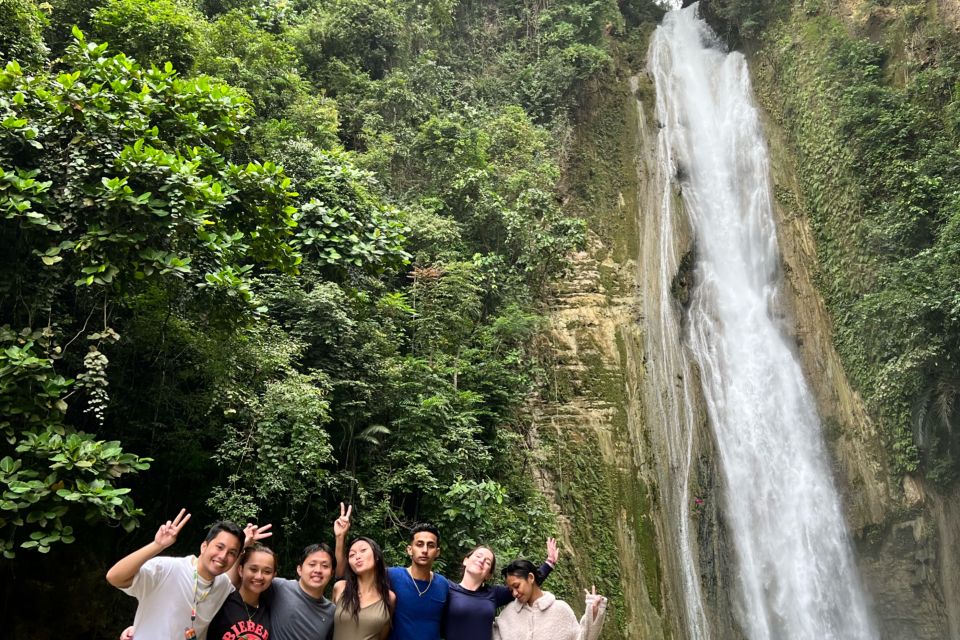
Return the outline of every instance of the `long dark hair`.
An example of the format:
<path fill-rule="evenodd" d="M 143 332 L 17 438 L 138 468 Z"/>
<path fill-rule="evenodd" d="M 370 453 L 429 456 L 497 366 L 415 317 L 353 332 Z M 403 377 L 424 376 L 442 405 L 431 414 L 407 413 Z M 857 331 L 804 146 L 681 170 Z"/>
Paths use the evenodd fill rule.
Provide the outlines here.
<path fill-rule="evenodd" d="M 537 567 L 533 565 L 530 561 L 523 559 L 516 559 L 508 564 L 503 570 L 502 573 L 503 577 L 512 576 L 526 580 L 531 573 L 535 578 L 538 573 Z"/>
<path fill-rule="evenodd" d="M 366 537 L 357 537 L 351 541 L 347 548 L 348 558 L 350 549 L 358 542 L 366 542 L 372 550 L 374 559 L 374 584 L 384 604 L 388 614 L 388 624 L 392 623 L 393 609 L 390 600 L 390 585 L 387 575 L 386 566 L 382 551 L 376 542 Z M 360 600 L 358 578 L 348 560 L 345 567 L 344 580 L 344 589 L 339 602 L 354 619 L 359 623 Z"/>

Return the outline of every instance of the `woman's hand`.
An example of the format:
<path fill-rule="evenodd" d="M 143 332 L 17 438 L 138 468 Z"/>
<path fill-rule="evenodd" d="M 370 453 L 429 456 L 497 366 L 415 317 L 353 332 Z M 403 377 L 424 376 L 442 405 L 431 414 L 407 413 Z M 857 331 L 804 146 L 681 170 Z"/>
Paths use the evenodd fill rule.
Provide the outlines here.
<path fill-rule="evenodd" d="M 555 567 L 559 556 L 559 552 L 556 539 L 551 537 L 546 540 L 547 556 L 546 561 L 551 567 Z"/>
<path fill-rule="evenodd" d="M 268 524 L 261 526 L 256 525 L 248 522 L 243 530 L 245 535 L 244 548 L 251 546 L 255 543 L 267 538 L 274 534 L 268 530 L 272 528 L 272 524 Z"/>
<path fill-rule="evenodd" d="M 597 593 L 595 584 L 592 587 L 592 592 L 585 589 L 586 601 L 587 608 L 591 610 L 593 622 L 595 621 L 606 604 L 607 598 Z"/>
<path fill-rule="evenodd" d="M 352 505 L 345 506 L 342 501 L 340 504 L 340 515 L 334 523 L 334 529 L 335 537 L 339 538 L 345 536 L 349 530 L 351 525 L 350 518 L 352 511 Z"/>
<path fill-rule="evenodd" d="M 134 636 L 135 626 L 128 626 L 120 635 L 119 640 L 134 640 Z"/>

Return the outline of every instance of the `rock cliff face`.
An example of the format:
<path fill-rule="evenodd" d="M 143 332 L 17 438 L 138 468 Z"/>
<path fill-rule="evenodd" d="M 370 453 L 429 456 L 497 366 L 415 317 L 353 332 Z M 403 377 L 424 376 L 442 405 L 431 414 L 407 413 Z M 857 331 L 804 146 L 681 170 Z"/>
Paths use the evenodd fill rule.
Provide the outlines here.
<path fill-rule="evenodd" d="M 624 192 L 605 191 L 604 206 L 593 208 L 590 217 L 592 232 L 586 250 L 574 256 L 570 277 L 555 285 L 544 356 L 553 377 L 548 389 L 532 405 L 532 444 L 542 455 L 536 474 L 562 524 L 561 540 L 572 568 L 574 586 L 601 584 L 611 598 L 612 619 L 605 628 L 604 638 L 671 638 L 677 615 L 664 577 L 660 546 L 664 532 L 659 525 L 658 479 L 651 469 L 652 452 L 647 438 L 642 396 L 644 345 L 639 323 L 640 293 L 636 275 L 636 183 L 630 179 Z M 571 197 L 584 199 L 573 206 L 589 207 L 598 170 L 607 184 L 619 182 L 622 175 L 632 173 L 638 148 L 634 101 L 622 79 L 615 79 L 592 99 L 596 108 L 578 124 L 578 152 L 583 156 L 572 160 L 584 173 L 571 178 Z M 609 154 L 605 168 L 589 168 L 596 152 Z M 604 115 L 621 130 L 606 129 L 597 119 Z M 612 147 L 600 148 L 609 134 Z"/>
<path fill-rule="evenodd" d="M 944 495 L 927 487 L 921 478 L 909 476 L 900 479 L 894 475 L 882 437 L 872 423 L 863 401 L 849 383 L 833 344 L 831 319 L 814 282 L 819 267 L 812 225 L 806 212 L 795 167 L 796 151 L 772 114 L 766 121 L 773 170 L 779 241 L 783 258 L 788 308 L 802 364 L 815 390 L 837 481 L 843 496 L 849 526 L 854 537 L 860 569 L 884 638 L 948 638 L 960 640 L 960 563 L 956 549 L 960 524 L 957 491 Z M 837 12 L 857 31 L 881 38 L 883 8 L 855 0 L 838 3 Z M 778 81 L 764 65 L 776 51 L 761 49 L 753 56 L 752 67 L 761 104 L 768 106 L 777 102 Z M 959 26 L 960 4 L 954 0 L 942 0 L 929 6 L 945 23 Z"/>
<path fill-rule="evenodd" d="M 547 364 L 554 377 L 545 393 L 531 404 L 531 444 L 540 457 L 535 475 L 562 523 L 562 540 L 574 576 L 567 590 L 608 577 L 614 623 L 605 629 L 604 638 L 684 638 L 687 629 L 682 572 L 678 557 L 678 507 L 674 486 L 678 471 L 671 463 L 667 444 L 672 426 L 655 410 L 655 395 L 676 393 L 681 384 L 699 390 L 698 380 L 654 380 L 648 367 L 651 358 L 665 357 L 647 338 L 650 317 L 656 313 L 658 267 L 654 248 L 661 240 L 650 213 L 661 199 L 654 176 L 656 145 L 652 114 L 653 89 L 643 72 L 631 78 L 619 77 L 597 92 L 577 127 L 577 151 L 567 175 L 573 206 L 581 206 L 593 229 L 587 250 L 575 256 L 571 276 L 555 286 L 545 349 Z M 730 560 L 719 508 L 721 501 L 709 427 L 698 414 L 693 441 L 691 483 L 701 503 L 688 517 L 711 637 L 738 638 L 730 600 Z M 692 251 L 688 232 L 671 239 L 680 257 Z M 683 211 L 677 211 L 677 226 L 684 230 Z M 634 58 L 634 68 L 644 69 L 639 52 Z M 668 273 L 669 280 L 681 282 L 684 274 Z"/>
<path fill-rule="evenodd" d="M 841 491 L 866 590 L 870 596 L 884 638 L 958 638 L 946 591 L 956 592 L 955 556 L 944 543 L 949 539 L 956 540 L 957 522 L 941 496 L 928 496 L 920 480 L 908 477 L 899 483 L 893 478 L 881 437 L 873 425 L 861 398 L 850 386 L 832 342 L 832 322 L 813 281 L 817 268 L 815 240 L 804 212 L 788 148 L 777 125 L 769 119 L 766 124 L 775 186 L 778 238 L 784 262 L 786 312 L 791 322 L 803 368 L 816 394 L 838 486 Z"/>
<path fill-rule="evenodd" d="M 618 584 L 607 590 L 616 611 L 617 629 L 607 628 L 604 638 L 665 638 L 659 579 L 660 566 L 654 545 L 656 508 L 650 487 L 655 481 L 645 469 L 645 446 L 642 435 L 638 380 L 643 375 L 638 355 L 643 343 L 635 322 L 636 300 L 630 292 L 629 265 L 615 265 L 599 238 L 592 236 L 588 250 L 575 256 L 576 275 L 558 289 L 550 317 L 549 338 L 558 373 L 568 390 L 555 401 L 539 402 L 533 408 L 535 440 L 549 454 L 538 472 L 539 483 L 561 517 L 563 547 L 573 552 L 575 582 L 581 586 L 599 582 L 604 563 Z M 610 553 L 612 563 L 597 562 Z"/>
<path fill-rule="evenodd" d="M 839 0 L 838 9 L 841 15 L 848 21 L 869 20 L 872 13 L 875 17 L 873 19 L 880 21 L 888 9 L 882 6 L 876 6 L 863 0 Z M 936 0 L 932 2 L 927 2 L 927 10 L 935 12 L 936 18 L 956 31 L 960 31 L 960 0 Z"/>
<path fill-rule="evenodd" d="M 651 115 L 653 90 L 643 73 L 642 53 L 634 52 L 631 66 L 640 73 L 631 89 L 625 74 L 596 91 L 577 128 L 576 151 L 567 172 L 572 205 L 580 208 L 594 230 L 587 250 L 576 256 L 572 275 L 556 286 L 545 350 L 547 368 L 556 372 L 548 390 L 532 404 L 531 444 L 538 453 L 535 473 L 563 525 L 562 537 L 570 565 L 567 590 L 597 581 L 613 596 L 613 621 L 604 632 L 604 638 L 687 638 L 681 569 L 677 563 L 677 506 L 669 489 L 677 471 L 668 465 L 663 421 L 652 407 L 651 394 L 670 392 L 651 381 L 650 358 L 662 357 L 649 342 L 646 322 L 654 287 L 649 246 L 657 232 L 649 226 L 649 212 L 657 198 L 652 172 L 656 128 Z M 791 327 L 801 361 L 817 397 L 832 464 L 854 541 L 860 569 L 884 638 L 960 639 L 960 492 L 942 496 L 916 478 L 894 478 L 882 439 L 860 397 L 850 384 L 832 342 L 832 321 L 815 284 L 818 267 L 816 246 L 794 167 L 794 151 L 773 117 L 766 124 L 771 154 L 780 247 L 783 258 L 785 323 Z M 733 568 L 721 511 L 721 495 L 710 429 L 700 414 L 693 436 L 692 492 L 702 503 L 689 517 L 710 637 L 741 638 L 734 615 Z M 676 254 L 689 255 L 694 249 L 678 210 Z M 939 0 L 935 10 L 960 27 L 960 1 Z M 680 263 L 675 278 L 678 306 L 688 285 Z M 757 78 L 761 92 L 777 91 L 771 78 Z M 854 2 L 844 2 L 844 11 L 859 12 Z"/>

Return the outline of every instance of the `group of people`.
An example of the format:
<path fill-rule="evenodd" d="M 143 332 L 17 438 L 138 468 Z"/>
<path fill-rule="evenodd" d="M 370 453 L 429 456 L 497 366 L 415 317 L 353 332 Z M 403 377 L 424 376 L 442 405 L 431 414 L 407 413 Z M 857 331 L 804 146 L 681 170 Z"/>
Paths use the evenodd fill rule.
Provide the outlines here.
<path fill-rule="evenodd" d="M 271 525 L 248 525 L 243 529 L 227 520 L 211 526 L 197 556 L 173 557 L 159 555 L 173 544 L 191 516 L 184 510 L 159 528 L 152 542 L 120 560 L 106 573 L 108 582 L 139 600 L 134 623 L 121 634 L 121 640 L 437 640 L 597 640 L 602 627 L 607 601 L 594 589 L 586 593 L 586 610 L 579 622 L 570 606 L 540 588 L 559 558 L 555 540 L 547 539 L 547 560 L 538 567 L 526 560 L 514 560 L 502 572 L 506 586 L 486 584 L 495 571 L 496 558 L 489 546 L 478 545 L 463 558 L 463 578 L 456 584 L 432 569 L 440 553 L 440 534 L 436 527 L 424 523 L 413 528 L 407 548 L 410 566 L 387 568 L 379 545 L 369 537 L 357 537 L 346 543 L 352 509 L 341 504 L 339 517 L 334 521 L 335 551 L 322 542 L 305 548 L 296 569 L 297 580 L 278 578 L 276 555 L 262 541 L 272 536 Z M 331 599 L 325 597 L 327 585 L 336 576 Z"/>

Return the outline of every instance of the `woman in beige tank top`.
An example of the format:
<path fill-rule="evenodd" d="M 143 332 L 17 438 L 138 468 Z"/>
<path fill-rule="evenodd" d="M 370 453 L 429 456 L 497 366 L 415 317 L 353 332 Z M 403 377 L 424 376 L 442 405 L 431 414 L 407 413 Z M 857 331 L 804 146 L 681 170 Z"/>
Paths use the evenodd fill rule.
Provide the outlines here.
<path fill-rule="evenodd" d="M 348 546 L 347 563 L 343 580 L 336 583 L 333 592 L 333 599 L 336 604 L 333 640 L 385 640 L 389 634 L 396 597 L 390 589 L 384 559 L 380 548 L 372 539 L 358 536 Z"/>

